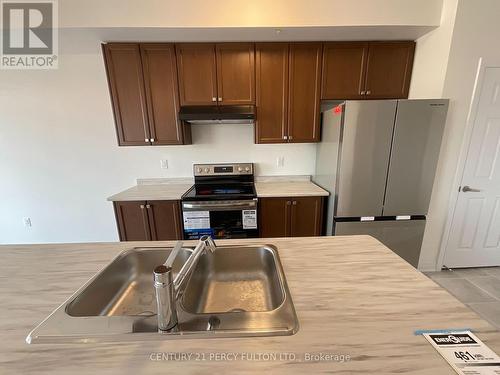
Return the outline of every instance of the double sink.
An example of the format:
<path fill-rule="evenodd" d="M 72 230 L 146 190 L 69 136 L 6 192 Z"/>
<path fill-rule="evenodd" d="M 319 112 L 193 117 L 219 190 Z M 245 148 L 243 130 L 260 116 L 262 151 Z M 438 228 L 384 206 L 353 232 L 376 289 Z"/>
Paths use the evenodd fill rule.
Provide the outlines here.
<path fill-rule="evenodd" d="M 168 331 L 159 331 L 156 313 L 156 300 L 153 285 L 153 270 L 168 258 L 173 248 L 147 247 L 135 248 L 122 252 L 105 268 L 91 279 L 31 332 L 26 339 L 28 343 L 58 343 L 157 340 L 189 338 L 233 337 L 291 335 L 298 331 L 298 322 L 277 249 L 270 245 L 260 246 L 219 246 L 213 254 L 203 254 L 199 259 L 188 282 L 184 292 L 177 302 L 178 325 Z M 193 248 L 183 247 L 171 267 L 175 275 L 193 253 Z"/>

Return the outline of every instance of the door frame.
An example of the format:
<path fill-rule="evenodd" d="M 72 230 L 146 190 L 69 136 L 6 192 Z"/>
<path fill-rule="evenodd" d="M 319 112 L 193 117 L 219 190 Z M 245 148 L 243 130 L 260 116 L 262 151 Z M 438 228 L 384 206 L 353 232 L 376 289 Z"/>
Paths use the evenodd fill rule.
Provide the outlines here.
<path fill-rule="evenodd" d="M 478 61 L 476 72 L 476 76 L 472 92 L 472 96 L 466 121 L 465 129 L 460 151 L 452 189 L 451 189 L 446 222 L 441 242 L 436 263 L 436 271 L 440 271 L 444 264 L 444 259 L 451 232 L 453 220 L 460 192 L 458 191 L 457 186 L 461 186 L 462 181 L 473 132 L 478 112 L 479 102 L 484 82 L 484 76 L 487 68 L 500 68 L 500 61 L 494 61 L 480 57 Z"/>

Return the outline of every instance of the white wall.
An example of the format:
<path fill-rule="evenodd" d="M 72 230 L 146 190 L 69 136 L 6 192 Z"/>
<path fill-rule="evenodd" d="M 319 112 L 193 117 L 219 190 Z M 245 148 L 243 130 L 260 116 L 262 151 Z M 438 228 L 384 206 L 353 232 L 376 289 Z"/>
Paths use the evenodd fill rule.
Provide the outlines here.
<path fill-rule="evenodd" d="M 439 25 L 442 0 L 277 0 L 219 0 L 215 1 L 195 0 L 65 0 L 60 2 L 60 26 L 69 28 L 138 27 L 257 27 L 352 26 L 362 25 L 367 26 L 396 25 L 435 26 Z"/>
<path fill-rule="evenodd" d="M 94 49 L 81 53 L 64 54 L 60 56 L 60 69 L 53 71 L 0 71 L 0 173 L 2 180 L 0 184 L 0 195 L 3 199 L 0 209 L 0 243 L 78 242 L 83 241 L 113 241 L 118 239 L 111 203 L 105 201 L 107 197 L 134 184 L 136 178 L 151 177 L 191 177 L 193 162 L 253 161 L 257 163 L 257 174 L 310 174 L 314 172 L 315 145 L 254 145 L 253 127 L 236 125 L 193 127 L 194 146 L 118 147 L 99 40 L 89 40 L 85 33 L 79 36 L 72 32 L 72 37 L 63 41 L 62 51 L 66 43 L 92 45 Z M 23 217 L 31 217 L 33 225 L 29 230 L 24 227 Z M 285 156 L 285 167 L 276 167 L 277 156 Z M 164 158 L 169 160 L 169 170 L 160 169 L 160 161 Z"/>
<path fill-rule="evenodd" d="M 442 9 L 440 27 L 430 32 L 416 40 L 416 47 L 409 98 L 413 99 L 430 98 L 440 98 L 442 97 L 449 55 L 453 33 L 458 0 L 444 0 Z"/>
<path fill-rule="evenodd" d="M 459 187 L 454 184 L 457 169 L 457 163 L 462 145 L 468 112 L 470 107 L 478 61 L 482 57 L 500 67 L 500 49 L 497 44 L 500 39 L 500 29 L 498 25 L 498 17 L 500 13 L 500 2 L 496 0 L 459 0 L 453 36 L 443 90 L 443 96 L 451 99 L 450 106 L 432 199 L 422 251 L 419 268 L 426 270 L 431 270 L 435 268 L 446 221 L 452 193 Z"/>

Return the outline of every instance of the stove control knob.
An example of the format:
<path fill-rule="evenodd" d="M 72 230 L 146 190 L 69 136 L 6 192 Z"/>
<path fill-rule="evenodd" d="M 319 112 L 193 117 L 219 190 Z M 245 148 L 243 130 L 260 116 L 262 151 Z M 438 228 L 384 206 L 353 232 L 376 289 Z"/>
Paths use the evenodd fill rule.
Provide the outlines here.
<path fill-rule="evenodd" d="M 238 172 L 242 172 L 243 170 L 243 168 L 242 167 L 238 167 Z"/>
<path fill-rule="evenodd" d="M 204 172 L 205 171 L 207 173 L 211 170 L 209 168 L 205 168 Z"/>
<path fill-rule="evenodd" d="M 247 166 L 245 169 L 246 172 L 250 172 L 250 167 Z"/>
<path fill-rule="evenodd" d="M 197 169 L 198 173 L 202 173 L 203 169 L 200 167 L 198 168 Z"/>

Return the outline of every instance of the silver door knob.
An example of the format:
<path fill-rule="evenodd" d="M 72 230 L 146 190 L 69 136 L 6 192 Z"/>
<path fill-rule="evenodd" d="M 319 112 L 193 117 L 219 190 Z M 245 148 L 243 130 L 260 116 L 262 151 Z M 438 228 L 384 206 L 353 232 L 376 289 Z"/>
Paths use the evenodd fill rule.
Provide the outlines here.
<path fill-rule="evenodd" d="M 462 192 L 479 192 L 482 190 L 478 189 L 472 188 L 468 186 L 463 186 L 462 188 Z"/>

